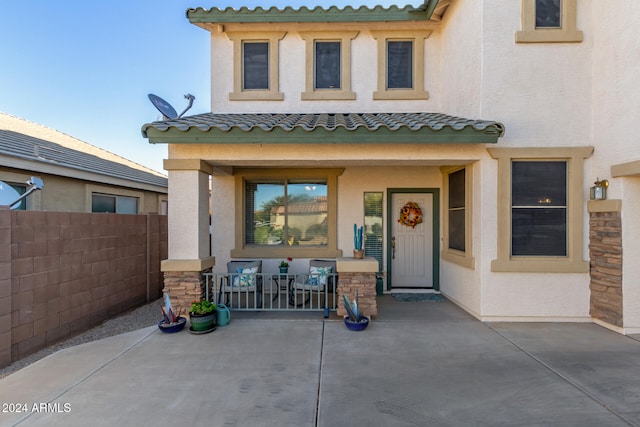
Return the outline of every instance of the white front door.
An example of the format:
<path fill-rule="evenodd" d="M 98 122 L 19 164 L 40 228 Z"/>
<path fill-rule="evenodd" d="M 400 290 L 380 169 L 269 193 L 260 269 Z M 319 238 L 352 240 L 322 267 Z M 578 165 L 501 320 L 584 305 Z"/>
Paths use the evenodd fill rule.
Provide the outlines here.
<path fill-rule="evenodd" d="M 433 210 L 433 193 L 392 193 L 391 199 L 393 216 L 391 225 L 391 288 L 433 288 L 433 223 L 434 219 Z M 422 222 L 413 227 L 399 222 L 402 209 L 410 202 L 416 203 L 422 213 Z"/>

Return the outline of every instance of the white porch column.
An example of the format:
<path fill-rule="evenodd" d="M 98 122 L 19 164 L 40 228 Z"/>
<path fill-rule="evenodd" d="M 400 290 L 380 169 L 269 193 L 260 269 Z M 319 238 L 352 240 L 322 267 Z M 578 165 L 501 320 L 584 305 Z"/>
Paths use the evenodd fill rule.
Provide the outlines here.
<path fill-rule="evenodd" d="M 164 161 L 164 168 L 168 171 L 169 177 L 168 206 L 168 259 L 161 262 L 161 269 L 164 274 L 164 292 L 168 292 L 174 306 L 186 309 L 192 301 L 201 299 L 204 291 L 202 273 L 210 271 L 216 261 L 210 255 L 209 214 L 209 177 L 212 173 L 212 167 L 200 159 L 186 160 L 170 159 Z"/>

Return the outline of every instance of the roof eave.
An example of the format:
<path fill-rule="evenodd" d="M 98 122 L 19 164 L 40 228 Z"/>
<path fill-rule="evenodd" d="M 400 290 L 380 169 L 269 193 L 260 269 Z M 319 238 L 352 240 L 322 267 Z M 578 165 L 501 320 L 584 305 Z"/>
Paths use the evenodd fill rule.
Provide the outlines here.
<path fill-rule="evenodd" d="M 174 128 L 164 130 L 148 127 L 143 130 L 143 135 L 152 143 L 183 144 L 330 144 L 338 145 L 355 144 L 460 144 L 469 144 L 484 143 L 495 144 L 504 131 L 498 125 L 493 125 L 481 130 L 468 126 L 462 129 L 454 129 L 450 127 L 434 130 L 426 127 L 418 130 L 403 128 L 395 130 L 381 128 L 374 131 L 362 128 L 354 130 L 339 128 L 329 131 L 319 128 L 310 131 L 299 128 L 288 130 L 277 128 L 266 131 L 259 128 L 255 128 L 248 131 L 235 128 L 225 131 L 214 128 L 204 131 L 197 128 L 191 128 L 185 131 Z"/>
<path fill-rule="evenodd" d="M 304 6 L 299 9 L 295 9 L 289 6 L 282 9 L 274 7 L 267 9 L 260 7 L 250 9 L 244 6 L 238 9 L 228 7 L 224 9 L 213 7 L 207 10 L 201 7 L 187 9 L 186 15 L 190 23 L 197 25 L 202 24 L 249 23 L 324 22 L 379 22 L 402 21 L 430 21 L 439 0 L 425 0 L 424 4 L 419 7 L 408 5 L 401 8 L 395 5 L 387 8 L 379 5 L 372 8 L 365 6 L 355 8 L 348 6 L 342 9 L 332 6 L 326 9 L 319 6 L 311 9 Z"/>

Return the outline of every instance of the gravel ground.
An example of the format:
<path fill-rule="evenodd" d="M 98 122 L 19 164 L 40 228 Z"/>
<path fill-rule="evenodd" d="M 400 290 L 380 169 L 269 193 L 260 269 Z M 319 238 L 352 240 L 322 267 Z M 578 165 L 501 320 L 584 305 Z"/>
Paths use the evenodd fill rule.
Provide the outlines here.
<path fill-rule="evenodd" d="M 111 319 L 83 333 L 50 346 L 15 362 L 8 366 L 0 369 L 0 379 L 5 377 L 45 357 L 62 349 L 120 334 L 155 325 L 162 319 L 161 307 L 163 302 L 162 297 L 160 299 Z"/>

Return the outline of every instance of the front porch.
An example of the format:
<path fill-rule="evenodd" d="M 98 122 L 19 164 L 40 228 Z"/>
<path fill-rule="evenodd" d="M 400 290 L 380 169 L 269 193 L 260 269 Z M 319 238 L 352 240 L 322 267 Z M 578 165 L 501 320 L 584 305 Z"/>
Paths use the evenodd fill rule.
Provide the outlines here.
<path fill-rule="evenodd" d="M 322 312 L 326 318 L 332 312 L 336 312 L 339 317 L 347 314 L 342 303 L 344 294 L 351 302 L 357 293 L 359 305 L 365 315 L 374 317 L 378 314 L 376 298 L 376 281 L 378 270 L 378 262 L 369 256 L 363 259 L 341 258 L 335 259 L 336 271 L 327 275 L 325 286 L 310 285 L 312 277 L 306 273 L 280 273 L 273 270 L 259 273 L 214 273 L 209 269 L 203 272 L 165 271 L 165 283 L 164 292 L 168 293 L 176 309 L 186 314 L 192 301 L 203 299 L 225 305 L 233 311 L 261 311 Z"/>

